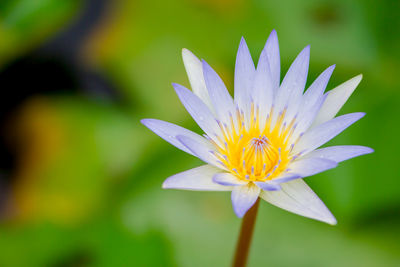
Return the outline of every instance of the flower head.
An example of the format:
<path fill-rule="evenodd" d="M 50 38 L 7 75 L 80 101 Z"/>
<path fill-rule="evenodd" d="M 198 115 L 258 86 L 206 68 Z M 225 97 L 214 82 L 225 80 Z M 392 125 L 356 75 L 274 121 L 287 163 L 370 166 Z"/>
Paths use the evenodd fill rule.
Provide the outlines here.
<path fill-rule="evenodd" d="M 357 76 L 325 94 L 324 91 L 335 66 L 328 67 L 312 84 L 304 93 L 308 70 L 310 50 L 308 46 L 302 50 L 290 67 L 281 84 L 280 81 L 280 61 L 278 41 L 276 32 L 272 31 L 261 54 L 256 69 L 243 37 L 240 43 L 236 59 L 234 83 L 234 98 L 232 98 L 220 77 L 204 60 L 201 61 L 188 50 L 183 49 L 183 59 L 193 92 L 178 84 L 173 84 L 177 94 L 184 106 L 204 132 L 202 136 L 174 124 L 153 119 L 145 119 L 141 122 L 158 135 L 178 148 L 199 158 L 207 164 L 169 177 L 163 184 L 163 188 L 170 188 L 192 190 L 203 190 L 232 191 L 232 205 L 237 216 L 242 217 L 259 197 L 277 206 L 297 214 L 333 224 L 337 223 L 335 218 L 316 195 L 306 184 L 302 178 L 336 167 L 338 163 L 347 159 L 372 152 L 372 149 L 361 146 L 334 146 L 317 149 L 365 115 L 362 113 L 351 113 L 334 118 L 361 80 L 362 76 Z"/>

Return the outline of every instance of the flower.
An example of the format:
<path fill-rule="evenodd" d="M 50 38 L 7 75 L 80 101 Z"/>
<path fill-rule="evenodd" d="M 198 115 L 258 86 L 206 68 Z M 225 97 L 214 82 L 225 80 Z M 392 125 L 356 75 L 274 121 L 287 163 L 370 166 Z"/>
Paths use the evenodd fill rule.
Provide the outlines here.
<path fill-rule="evenodd" d="M 241 39 L 236 59 L 234 82 L 234 100 L 232 98 L 220 77 L 204 60 L 200 60 L 186 48 L 181 53 L 193 92 L 178 84 L 173 84 L 178 97 L 205 134 L 202 136 L 174 124 L 154 119 L 145 119 L 141 122 L 158 135 L 176 147 L 199 158 L 207 164 L 169 177 L 163 184 L 163 188 L 194 190 L 232 191 L 231 197 L 234 211 L 239 218 L 249 210 L 259 197 L 272 204 L 294 213 L 331 224 L 336 224 L 336 219 L 318 197 L 302 179 L 335 167 L 341 161 L 372 152 L 370 148 L 362 146 L 334 146 L 317 149 L 365 115 L 364 113 L 353 113 L 335 117 L 361 80 L 361 74 L 323 94 L 335 65 L 328 67 L 312 84 L 304 93 L 308 70 L 310 47 L 305 47 L 293 62 L 284 78 L 280 84 L 280 60 L 277 34 L 275 29 L 270 35 L 261 53 L 256 69 L 244 38 Z"/>

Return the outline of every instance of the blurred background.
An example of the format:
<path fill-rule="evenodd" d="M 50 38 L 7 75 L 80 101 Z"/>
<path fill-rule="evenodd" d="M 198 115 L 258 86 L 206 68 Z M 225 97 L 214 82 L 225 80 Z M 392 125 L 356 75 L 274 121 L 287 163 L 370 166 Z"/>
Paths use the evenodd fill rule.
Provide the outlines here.
<path fill-rule="evenodd" d="M 289 213 L 261 202 L 250 259 L 249 266 L 400 266 L 400 168 L 399 164 L 400 66 L 400 2 L 396 0 L 371 1 L 353 0 L 326 1 L 202 0 L 138 1 L 118 0 L 1 0 L 0 7 L 0 266 L 229 266 L 241 222 L 233 213 L 229 193 L 162 190 L 161 183 L 167 176 L 202 164 L 199 160 L 173 147 L 140 124 L 139 119 L 147 117 L 171 121 L 200 133 L 198 128 L 180 103 L 171 86 L 173 81 L 189 86 L 181 57 L 181 48 L 186 47 L 209 62 L 232 88 L 236 52 L 241 35 L 245 37 L 253 55 L 256 60 L 271 30 L 276 29 L 279 36 L 283 74 L 304 46 L 311 44 L 311 61 L 308 85 L 328 66 L 337 64 L 328 90 L 361 73 L 365 77 L 341 113 L 364 111 L 368 115 L 329 144 L 351 144 L 371 146 L 376 153 L 341 163 L 339 168 L 305 179 L 337 217 L 338 225 L 334 227 Z"/>

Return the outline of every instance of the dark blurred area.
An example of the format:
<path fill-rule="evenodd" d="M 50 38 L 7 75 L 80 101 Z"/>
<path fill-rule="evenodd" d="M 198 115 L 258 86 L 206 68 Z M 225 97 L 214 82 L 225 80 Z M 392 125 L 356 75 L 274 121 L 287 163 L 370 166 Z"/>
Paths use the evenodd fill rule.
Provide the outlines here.
<path fill-rule="evenodd" d="M 109 81 L 98 71 L 86 65 L 81 54 L 82 48 L 88 36 L 92 33 L 96 26 L 106 14 L 109 3 L 105 0 L 93 0 L 80 3 L 81 9 L 76 17 L 66 23 L 66 27 L 58 32 L 33 49 L 5 63 L 3 70 L 0 74 L 0 83 L 3 88 L 11 88 L 4 93 L 0 99 L 0 123 L 4 133 L 16 112 L 27 99 L 40 95 L 52 96 L 61 95 L 83 95 L 93 99 L 102 99 L 116 102 L 118 93 Z M 12 144 L 8 144 L 7 136 L 2 136 L 0 155 L 0 167 L 9 173 L 16 168 L 16 152 Z M 13 174 L 1 178 L 9 179 Z"/>
<path fill-rule="evenodd" d="M 328 90 L 363 72 L 364 79 L 341 112 L 365 111 L 368 116 L 330 143 L 364 145 L 375 148 L 376 153 L 342 163 L 336 169 L 306 179 L 335 215 L 339 224 L 333 227 L 285 212 L 265 203 L 261 204 L 249 266 L 400 266 L 400 169 L 398 159 L 400 126 L 396 123 L 400 114 L 400 82 L 397 74 L 400 68 L 400 36 L 399 1 L 315 1 L 173 0 L 169 1 L 87 0 L 2 0 L 0 4 L 0 181 L 0 266 L 229 266 L 240 222 L 233 214 L 228 194 L 211 192 L 201 193 L 161 190 L 161 183 L 167 176 L 201 164 L 198 160 L 174 148 L 151 133 L 139 123 L 140 118 L 151 117 L 173 122 L 191 129 L 198 129 L 180 104 L 170 84 L 176 82 L 189 86 L 180 53 L 183 47 L 206 59 L 232 88 L 235 57 L 240 38 L 244 36 L 256 61 L 270 31 L 275 28 L 278 32 L 283 74 L 304 46 L 311 44 L 311 58 L 308 85 L 329 65 L 336 64 L 336 69 L 328 86 Z"/>

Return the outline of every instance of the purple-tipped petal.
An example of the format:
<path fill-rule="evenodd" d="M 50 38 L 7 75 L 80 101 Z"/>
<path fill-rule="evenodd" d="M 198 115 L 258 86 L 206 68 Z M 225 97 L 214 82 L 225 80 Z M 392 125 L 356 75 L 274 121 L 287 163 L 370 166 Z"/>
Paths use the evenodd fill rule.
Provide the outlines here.
<path fill-rule="evenodd" d="M 244 216 L 247 211 L 252 207 L 258 198 L 260 192 L 260 188 L 250 183 L 249 184 L 241 186 L 237 186 L 233 188 L 231 196 L 232 203 L 235 214 L 240 218 Z"/>
<path fill-rule="evenodd" d="M 313 128 L 305 133 L 295 145 L 292 153 L 296 154 L 302 151 L 303 155 L 319 147 L 329 141 L 355 122 L 357 121 L 365 115 L 365 113 L 357 112 L 359 113 L 353 113 L 340 116 Z"/>
<path fill-rule="evenodd" d="M 246 43 L 242 36 L 237 54 L 235 66 L 234 87 L 234 98 L 239 107 L 244 110 L 249 101 L 249 91 L 252 85 L 255 72 L 254 62 L 253 61 L 250 53 Z"/>
<path fill-rule="evenodd" d="M 210 165 L 205 165 L 199 167 L 182 172 L 174 175 L 166 179 L 163 184 L 161 188 L 168 189 L 174 189 L 191 190 L 198 191 L 196 190 L 205 191 L 231 191 L 232 187 L 220 185 L 213 182 L 211 178 L 222 170 Z"/>
<path fill-rule="evenodd" d="M 211 138 L 221 134 L 218 124 L 213 115 L 206 105 L 195 95 L 191 91 L 184 87 L 178 84 L 173 84 L 176 92 L 179 98 L 186 109 L 203 131 Z"/>
<path fill-rule="evenodd" d="M 270 66 L 268 60 L 267 53 L 264 49 L 260 57 L 255 74 L 252 90 L 250 90 L 250 98 L 254 103 L 255 107 L 259 112 L 260 129 L 263 129 L 265 125 L 265 122 L 271 110 L 273 97 L 274 93 L 273 85 L 270 70 Z"/>
<path fill-rule="evenodd" d="M 190 154 L 195 155 L 175 137 L 179 136 L 177 135 L 187 136 L 196 141 L 202 143 L 210 143 L 205 138 L 191 131 L 184 128 L 171 123 L 155 119 L 144 119 L 140 121 L 148 128 L 156 134 L 171 144 L 180 149 Z"/>
<path fill-rule="evenodd" d="M 319 110 L 324 102 L 326 97 L 323 93 L 325 89 L 335 67 L 335 65 L 329 67 L 321 74 L 318 77 L 307 90 L 302 98 L 300 106 L 298 111 L 297 118 L 297 126 L 292 136 L 292 140 L 296 140 L 300 134 L 306 131 L 310 127 L 314 120 Z"/>
<path fill-rule="evenodd" d="M 279 184 L 289 182 L 289 181 L 301 178 L 303 177 L 300 174 L 296 173 L 284 173 L 273 179 L 269 182 L 276 184 Z"/>
<path fill-rule="evenodd" d="M 229 112 L 233 112 L 234 106 L 233 100 L 221 78 L 218 75 L 203 59 L 202 61 L 203 71 L 206 84 L 214 109 L 219 119 L 225 122 L 229 122 Z"/>
<path fill-rule="evenodd" d="M 301 97 L 305 87 L 308 71 L 310 52 L 310 47 L 306 46 L 300 53 L 293 62 L 284 78 L 280 87 L 274 100 L 274 115 L 276 121 L 277 116 L 287 108 L 286 116 L 292 116 L 296 113 L 301 101 Z"/>
<path fill-rule="evenodd" d="M 217 167 L 225 169 L 225 168 L 222 164 L 217 158 L 214 154 L 215 147 L 206 143 L 202 143 L 187 136 L 183 136 L 179 135 L 176 138 L 196 156 L 200 159 L 207 163 Z"/>
<path fill-rule="evenodd" d="M 310 105 L 305 114 L 304 112 L 302 117 L 301 118 L 299 113 L 299 119 L 296 123 L 296 127 L 289 141 L 289 143 L 293 144 L 300 136 L 301 135 L 308 131 L 318 111 L 325 100 L 326 99 L 326 95 L 322 95 L 322 97 L 317 100 L 313 105 Z"/>
<path fill-rule="evenodd" d="M 324 204 L 306 183 L 301 179 L 297 179 L 295 180 L 281 184 L 282 189 L 278 191 L 262 191 L 259 196 L 266 201 L 276 206 L 296 214 L 321 221 L 325 222 L 332 225 L 336 224 L 336 220 L 334 217 Z"/>
<path fill-rule="evenodd" d="M 316 174 L 336 167 L 337 166 L 337 162 L 331 160 L 318 158 L 306 158 L 304 159 L 300 159 L 295 161 L 289 165 L 290 171 L 299 175 L 303 177 L 311 176 Z"/>
<path fill-rule="evenodd" d="M 346 145 L 344 146 L 334 146 L 318 149 L 313 151 L 306 155 L 307 158 L 320 158 L 334 161 L 339 163 L 340 162 L 359 156 L 367 154 L 374 152 L 374 150 L 368 147 L 362 146 L 358 146 Z"/>
<path fill-rule="evenodd" d="M 281 189 L 280 184 L 288 182 L 292 180 L 302 178 L 301 175 L 300 175 L 296 173 L 285 173 L 265 182 L 255 182 L 255 184 L 261 188 L 261 189 L 269 191 L 274 191 L 279 190 Z"/>
<path fill-rule="evenodd" d="M 206 86 L 203 74 L 201 61 L 190 51 L 187 49 L 182 49 L 182 56 L 184 64 L 189 80 L 191 87 L 193 91 L 208 107 L 212 111 L 214 111 L 211 102 Z"/>
<path fill-rule="evenodd" d="M 225 173 L 218 173 L 213 177 L 213 181 L 216 183 L 227 186 L 238 186 L 247 184 L 248 182 L 243 181 L 239 179 L 233 175 L 229 173 L 223 172 Z"/>
<path fill-rule="evenodd" d="M 319 98 L 321 98 L 327 85 L 334 70 L 336 65 L 332 65 L 325 70 L 320 74 L 306 91 L 303 97 L 301 110 L 307 109 L 308 106 L 313 104 L 317 102 Z"/>
<path fill-rule="evenodd" d="M 255 182 L 255 183 L 260 189 L 268 191 L 276 191 L 281 189 L 280 185 L 278 184 L 267 182 Z"/>
<path fill-rule="evenodd" d="M 362 75 L 358 75 L 342 84 L 331 90 L 327 93 L 327 97 L 324 103 L 318 113 L 311 127 L 314 127 L 330 120 L 335 117 L 335 116 L 339 111 L 353 92 L 360 82 L 362 78 Z"/>
<path fill-rule="evenodd" d="M 271 79 L 274 92 L 275 91 L 277 91 L 279 87 L 280 83 L 280 57 L 278 39 L 277 34 L 275 30 L 273 30 L 270 35 L 268 39 L 262 52 L 263 53 L 261 54 L 266 53 L 269 64 L 269 68 L 271 73 Z M 260 61 L 261 59 L 263 57 L 260 57 Z"/>

